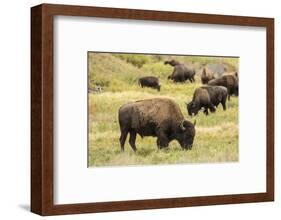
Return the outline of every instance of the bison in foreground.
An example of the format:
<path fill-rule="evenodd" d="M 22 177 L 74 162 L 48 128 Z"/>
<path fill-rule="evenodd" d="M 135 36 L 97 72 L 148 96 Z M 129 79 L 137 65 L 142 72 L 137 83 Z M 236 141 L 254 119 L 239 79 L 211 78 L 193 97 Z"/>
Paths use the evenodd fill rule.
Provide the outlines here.
<path fill-rule="evenodd" d="M 194 113 L 194 115 L 197 115 L 200 109 L 204 107 L 204 112 L 207 116 L 208 114 L 208 109 L 212 112 L 216 112 L 216 107 L 221 103 L 223 107 L 223 110 L 226 110 L 226 101 L 228 93 L 226 88 L 222 86 L 202 86 L 204 87 L 197 88 L 194 93 L 193 98 L 191 102 L 187 104 L 187 109 L 188 113 L 191 117 Z"/>
<path fill-rule="evenodd" d="M 184 82 L 187 80 L 188 80 L 192 83 L 193 82 L 195 82 L 195 77 L 194 79 L 195 74 L 195 70 L 192 68 L 187 67 L 185 64 L 182 64 L 177 61 L 173 60 L 169 61 L 165 61 L 164 65 L 170 65 L 174 67 L 173 73 L 167 77 L 170 79 L 174 81 L 175 82 Z"/>
<path fill-rule="evenodd" d="M 177 104 L 172 100 L 168 98 L 155 98 L 151 99 L 147 99 L 125 104 L 119 108 L 119 122 L 121 133 L 120 139 L 121 150 L 124 151 L 124 146 L 128 133 L 130 133 L 129 143 L 134 151 L 136 151 L 136 144 L 135 146 L 136 135 L 139 134 L 142 138 L 145 136 L 150 136 L 157 137 L 157 145 L 159 149 L 168 147 L 170 141 L 177 140 L 183 149 L 191 149 L 193 142 L 195 134 L 195 122 L 194 124 L 186 120 L 183 115 L 178 104 Z"/>
<path fill-rule="evenodd" d="M 157 77 L 151 76 L 145 76 L 147 77 L 143 77 L 139 78 L 139 82 L 138 80 L 140 86 L 143 87 L 148 87 L 156 89 L 159 91 L 160 91 L 161 86 L 159 82 L 159 79 Z"/>
<path fill-rule="evenodd" d="M 204 68 L 201 75 L 201 80 L 202 84 L 207 84 L 210 80 L 215 79 L 214 74 L 212 73 L 207 73 L 206 68 Z"/>
<path fill-rule="evenodd" d="M 215 79 L 212 80 L 208 82 L 208 85 L 214 86 L 223 86 L 227 88 L 228 92 L 228 100 L 230 100 L 230 96 L 233 95 L 238 96 L 238 78 L 236 77 L 237 73 L 233 75 L 224 75 Z"/>

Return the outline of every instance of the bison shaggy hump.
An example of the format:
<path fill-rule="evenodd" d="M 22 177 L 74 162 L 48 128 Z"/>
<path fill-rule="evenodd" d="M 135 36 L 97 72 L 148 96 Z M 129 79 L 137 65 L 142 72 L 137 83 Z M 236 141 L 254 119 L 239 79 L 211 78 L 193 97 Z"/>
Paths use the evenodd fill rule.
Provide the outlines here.
<path fill-rule="evenodd" d="M 130 133 L 129 143 L 134 151 L 136 151 L 136 144 L 135 146 L 136 135 L 138 134 L 142 137 L 146 136 L 150 136 L 157 137 L 157 145 L 159 149 L 163 148 L 168 147 L 170 141 L 177 140 L 183 149 L 192 149 L 193 140 L 195 135 L 195 125 L 185 119 L 180 109 L 179 105 L 172 100 L 168 98 L 155 98 L 151 99 L 142 100 L 125 104 L 119 108 L 119 122 L 121 134 L 120 139 L 121 150 L 124 151 L 124 146 L 126 139 L 128 133 Z"/>

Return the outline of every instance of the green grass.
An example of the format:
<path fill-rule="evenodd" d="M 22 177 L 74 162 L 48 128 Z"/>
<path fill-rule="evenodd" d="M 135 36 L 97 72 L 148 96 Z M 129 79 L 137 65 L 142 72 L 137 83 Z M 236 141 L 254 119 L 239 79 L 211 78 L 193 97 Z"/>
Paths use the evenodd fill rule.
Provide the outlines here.
<path fill-rule="evenodd" d="M 164 65 L 160 58 L 151 56 L 147 63 L 142 64 L 141 68 L 116 55 L 89 53 L 89 88 L 93 87 L 97 85 L 103 84 L 104 91 L 97 94 L 89 93 L 88 97 L 89 105 L 89 166 L 141 165 L 148 164 L 189 163 L 234 162 L 232 161 L 238 161 L 238 97 L 231 97 L 231 101 L 227 103 L 227 110 L 223 111 L 221 106 L 218 107 L 216 113 L 205 116 L 201 111 L 197 117 L 188 117 L 185 102 L 189 102 L 192 97 L 194 89 L 201 86 L 198 75 L 195 85 L 188 82 L 176 84 L 166 79 L 172 70 L 169 66 Z M 143 137 L 137 136 L 136 145 L 138 150 L 135 153 L 128 144 L 128 137 L 125 146 L 125 152 L 120 151 L 119 139 L 120 133 L 118 121 L 118 110 L 120 106 L 127 102 L 161 96 L 169 97 L 175 100 L 179 105 L 184 115 L 188 120 L 192 121 L 196 120 L 196 134 L 192 150 L 184 151 L 176 141 L 172 141 L 167 149 L 162 150 L 158 150 L 156 144 L 156 138 L 150 137 Z M 159 77 L 161 81 L 161 92 L 148 88 L 140 88 L 137 84 L 137 78 L 146 75 L 155 75 Z M 230 65 L 236 66 L 237 61 L 231 60 Z M 216 58 L 220 61 L 227 62 L 229 61 Z M 203 59 L 205 63 L 208 58 Z M 215 62 L 214 58 L 209 59 Z M 165 59 L 170 58 L 166 56 Z"/>

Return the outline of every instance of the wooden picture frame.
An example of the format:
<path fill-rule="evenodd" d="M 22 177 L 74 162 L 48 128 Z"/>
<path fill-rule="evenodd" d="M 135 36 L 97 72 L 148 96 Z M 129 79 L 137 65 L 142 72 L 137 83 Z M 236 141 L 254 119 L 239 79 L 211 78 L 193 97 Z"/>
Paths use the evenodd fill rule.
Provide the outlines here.
<path fill-rule="evenodd" d="M 78 6 L 43 4 L 31 8 L 31 211 L 40 215 L 78 214 L 83 213 L 151 209 L 227 204 L 270 201 L 274 201 L 274 19 L 266 18 L 201 14 L 172 12 L 110 8 Z M 53 126 L 54 122 L 53 111 L 54 106 L 53 97 L 54 96 L 53 89 L 54 80 L 53 73 L 53 18 L 58 15 L 63 16 L 75 16 L 107 18 L 158 21 L 198 23 L 228 25 L 266 27 L 266 100 L 267 104 L 266 121 L 266 192 L 264 193 L 257 193 L 192 197 L 148 199 L 150 200 L 113 201 L 93 203 L 54 205 L 53 196 L 54 196 L 53 183 L 54 179 L 53 174 L 54 170 L 53 163 L 54 158 L 53 143 Z"/>

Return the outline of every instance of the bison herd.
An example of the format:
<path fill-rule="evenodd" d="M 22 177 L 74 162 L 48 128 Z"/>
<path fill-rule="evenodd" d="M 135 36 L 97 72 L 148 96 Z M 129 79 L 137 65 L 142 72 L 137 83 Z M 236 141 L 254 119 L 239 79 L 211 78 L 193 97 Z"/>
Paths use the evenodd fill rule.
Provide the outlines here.
<path fill-rule="evenodd" d="M 129 143 L 133 150 L 137 150 L 135 142 L 137 133 L 140 137 L 150 136 L 157 137 L 157 145 L 158 149 L 166 148 L 172 140 L 177 140 L 183 150 L 191 150 L 195 134 L 195 126 L 196 122 L 192 123 L 184 118 L 179 106 L 176 102 L 168 98 L 152 98 L 129 103 L 122 105 L 119 109 L 118 117 L 121 134 L 119 139 L 122 151 L 124 151 L 124 147 L 127 136 L 129 133 Z M 208 73 L 204 67 L 201 76 L 201 82 L 205 85 L 195 89 L 192 100 L 186 104 L 188 115 L 192 116 L 197 114 L 202 108 L 205 115 L 216 111 L 217 106 L 221 104 L 224 110 L 226 110 L 226 101 L 229 100 L 231 95 L 238 96 L 238 76 L 237 72 L 233 74 L 223 75 L 219 77 L 215 78 L 213 73 Z M 186 65 L 174 60 L 165 61 L 164 65 L 170 65 L 174 67 L 173 73 L 167 77 L 174 82 L 184 82 L 188 80 L 192 83 L 195 82 L 195 72 L 194 68 L 187 67 Z M 148 76 L 139 78 L 139 85 L 142 87 L 148 87 L 156 89 L 160 91 L 161 86 L 158 78 L 153 76 Z"/>

